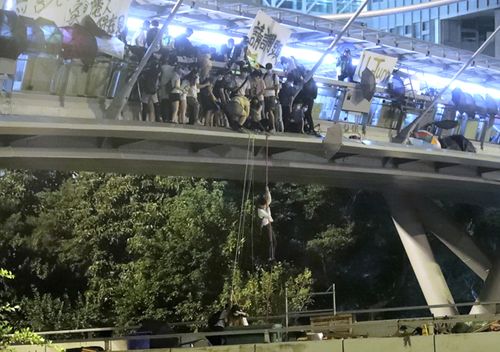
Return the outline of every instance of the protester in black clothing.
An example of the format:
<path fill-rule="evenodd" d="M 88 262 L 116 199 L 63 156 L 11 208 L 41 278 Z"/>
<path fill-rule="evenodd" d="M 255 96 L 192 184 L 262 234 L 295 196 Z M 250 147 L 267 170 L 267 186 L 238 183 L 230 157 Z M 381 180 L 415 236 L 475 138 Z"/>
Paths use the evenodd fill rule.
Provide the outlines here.
<path fill-rule="evenodd" d="M 146 43 L 147 47 L 150 47 L 157 35 L 159 31 L 159 21 L 157 20 L 153 20 L 151 23 L 151 28 L 148 29 L 146 36 Z"/>
<path fill-rule="evenodd" d="M 340 67 L 340 75 L 338 76 L 338 80 L 343 81 L 344 81 L 347 77 L 349 82 L 352 82 L 355 69 L 352 63 L 352 59 L 351 54 L 349 49 L 345 49 L 342 55 L 338 58 L 337 63 L 337 67 Z"/>
<path fill-rule="evenodd" d="M 156 121 L 161 121 L 160 108 L 158 93 L 160 82 L 161 68 L 159 60 L 153 56 L 149 61 L 139 78 L 139 88 L 142 106 L 141 117 L 143 121 L 147 121 L 151 111 L 150 106 L 154 105 L 154 116 Z"/>
<path fill-rule="evenodd" d="M 193 29 L 191 28 L 186 28 L 186 31 L 182 34 L 177 37 L 174 42 L 174 47 L 176 50 L 178 55 L 181 56 L 191 56 L 195 55 L 196 52 L 194 47 L 189 39 L 189 38 L 193 33 Z"/>
<path fill-rule="evenodd" d="M 304 115 L 304 132 L 309 133 L 315 133 L 314 129 L 314 125 L 312 116 L 312 112 L 314 104 L 314 100 L 316 99 L 318 93 L 318 89 L 316 83 L 312 77 L 308 82 L 305 83 L 302 89 L 297 96 L 295 103 L 300 103 L 305 110 Z"/>
<path fill-rule="evenodd" d="M 285 132 L 290 132 L 296 129 L 292 126 L 294 125 L 292 117 L 293 105 L 294 101 L 294 97 L 301 82 L 301 81 L 296 78 L 296 74 L 289 72 L 287 76 L 286 80 L 282 85 L 281 89 L 279 93 L 279 98 L 280 104 L 282 108 L 282 116 L 284 127 Z"/>

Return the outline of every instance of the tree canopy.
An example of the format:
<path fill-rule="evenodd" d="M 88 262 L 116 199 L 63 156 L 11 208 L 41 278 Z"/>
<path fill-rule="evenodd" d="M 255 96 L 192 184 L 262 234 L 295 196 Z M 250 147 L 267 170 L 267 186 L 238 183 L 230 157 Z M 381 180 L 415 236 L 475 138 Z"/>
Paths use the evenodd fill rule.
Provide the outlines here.
<path fill-rule="evenodd" d="M 241 183 L 185 178 L 85 173 L 6 171 L 0 175 L 0 253 L 0 267 L 13 271 L 17 279 L 9 283 L 3 293 L 5 299 L 21 302 L 22 312 L 11 319 L 20 326 L 30 325 L 34 330 L 82 328 L 113 325 L 127 327 L 148 319 L 168 321 L 201 321 L 225 304 L 233 291 L 235 300 L 253 316 L 283 315 L 285 287 L 290 297 L 290 310 L 300 310 L 306 307 L 329 308 L 332 300 L 311 299 L 309 292 L 326 290 L 336 282 L 339 308 L 350 309 L 381 305 L 422 304 L 423 299 L 381 196 L 375 193 L 349 191 L 312 185 L 302 186 L 283 184 L 272 185 L 274 227 L 278 241 L 278 263 L 270 264 L 267 260 L 267 237 L 261 233 L 252 198 L 245 206 L 246 218 L 240 243 L 242 252 L 234 276 L 232 269 L 238 238 Z M 498 230 L 500 215 L 494 210 L 473 208 L 464 224 L 483 244 L 492 245 L 490 232 Z M 456 275 L 458 263 L 445 256 L 445 276 L 461 284 L 465 281 L 477 289 L 477 281 L 469 274 Z M 464 208 L 446 205 L 459 220 Z M 265 188 L 257 184 L 253 192 L 254 197 Z M 462 290 L 460 298 L 470 299 L 471 294 Z M 446 251 L 437 244 L 437 250 Z"/>

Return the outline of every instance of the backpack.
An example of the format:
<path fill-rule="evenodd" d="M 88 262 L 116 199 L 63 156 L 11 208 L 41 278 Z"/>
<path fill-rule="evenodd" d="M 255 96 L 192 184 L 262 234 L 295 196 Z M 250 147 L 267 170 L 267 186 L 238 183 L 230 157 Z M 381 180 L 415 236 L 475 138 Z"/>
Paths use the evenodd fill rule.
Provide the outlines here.
<path fill-rule="evenodd" d="M 208 327 L 214 327 L 219 322 L 222 311 L 220 310 L 210 315 L 208 319 Z"/>
<path fill-rule="evenodd" d="M 144 70 L 142 74 L 141 85 L 145 94 L 153 94 L 157 93 L 159 84 L 160 70 L 159 65 L 150 65 Z"/>
<path fill-rule="evenodd" d="M 290 122 L 296 124 L 297 124 L 301 123 L 304 119 L 305 114 L 304 113 L 303 109 L 298 107 L 299 106 L 294 105 L 290 117 Z"/>

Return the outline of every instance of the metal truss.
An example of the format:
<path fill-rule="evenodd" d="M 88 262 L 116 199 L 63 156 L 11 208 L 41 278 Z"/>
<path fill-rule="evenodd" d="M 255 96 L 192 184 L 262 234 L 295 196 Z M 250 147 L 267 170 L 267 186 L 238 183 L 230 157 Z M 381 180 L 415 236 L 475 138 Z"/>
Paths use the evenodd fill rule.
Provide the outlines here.
<path fill-rule="evenodd" d="M 279 8 L 268 7 L 255 3 L 230 0 L 196 0 L 189 3 L 191 9 L 207 10 L 246 18 L 250 19 L 254 18 L 259 10 L 264 10 L 266 13 L 285 25 L 297 28 L 325 33 L 331 36 L 338 34 L 346 21 L 333 21 L 319 17 L 290 10 Z M 420 54 L 424 57 L 428 56 L 455 61 L 466 61 L 471 57 L 472 52 L 443 45 L 436 44 L 426 41 L 369 28 L 363 23 L 358 22 L 352 25 L 347 33 L 347 37 L 359 40 L 371 42 L 377 45 L 382 45 L 408 51 L 408 55 Z M 481 55 L 475 60 L 474 67 L 488 68 L 500 71 L 500 60 L 485 55 Z"/>

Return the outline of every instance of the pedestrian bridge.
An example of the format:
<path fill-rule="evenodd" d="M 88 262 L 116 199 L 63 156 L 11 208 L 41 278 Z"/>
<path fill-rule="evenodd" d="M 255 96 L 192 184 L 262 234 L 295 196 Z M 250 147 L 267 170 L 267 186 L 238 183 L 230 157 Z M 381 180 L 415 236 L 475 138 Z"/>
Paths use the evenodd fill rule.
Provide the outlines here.
<path fill-rule="evenodd" d="M 449 150 L 428 149 L 388 142 L 389 129 L 369 128 L 364 140 L 353 140 L 343 136 L 340 125 L 324 138 L 295 134 L 259 135 L 239 133 L 224 129 L 134 121 L 116 121 L 101 119 L 96 111 L 102 111 L 102 101 L 86 98 L 67 98 L 62 106 L 56 96 L 36 94 L 16 93 L 10 98 L 0 98 L 0 167 L 9 168 L 46 169 L 168 175 L 243 180 L 247 166 L 253 166 L 255 180 L 264 182 L 267 163 L 270 182 L 312 183 L 351 188 L 407 192 L 430 196 L 465 199 L 483 203 L 496 202 L 500 193 L 500 147 L 488 143 L 485 149 L 475 154 Z"/>

